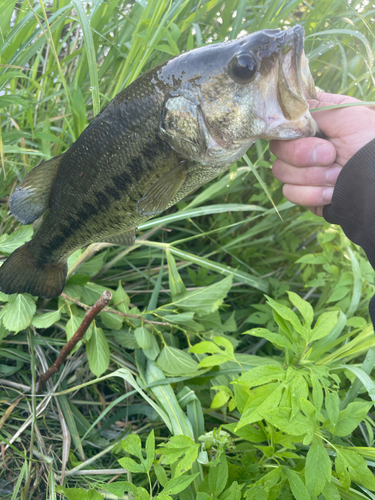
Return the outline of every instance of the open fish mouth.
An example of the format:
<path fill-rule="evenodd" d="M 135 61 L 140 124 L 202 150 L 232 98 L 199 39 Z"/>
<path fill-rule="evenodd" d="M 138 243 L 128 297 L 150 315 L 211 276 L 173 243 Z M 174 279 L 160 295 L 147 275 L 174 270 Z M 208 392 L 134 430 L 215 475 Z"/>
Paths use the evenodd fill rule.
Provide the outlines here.
<path fill-rule="evenodd" d="M 305 98 L 317 98 L 314 83 L 308 65 L 308 61 L 304 53 L 303 42 L 304 44 L 304 32 L 302 27 L 298 25 L 287 31 L 287 38 L 279 57 L 278 73 L 277 94 L 278 101 L 284 115 L 287 119 L 292 121 L 297 120 L 308 111 L 308 105 Z"/>

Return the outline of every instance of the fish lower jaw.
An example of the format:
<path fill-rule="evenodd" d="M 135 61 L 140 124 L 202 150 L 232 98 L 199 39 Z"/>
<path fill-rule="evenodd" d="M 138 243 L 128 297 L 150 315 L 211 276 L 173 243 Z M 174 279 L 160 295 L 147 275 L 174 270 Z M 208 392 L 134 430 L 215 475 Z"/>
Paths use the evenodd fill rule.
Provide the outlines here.
<path fill-rule="evenodd" d="M 309 113 L 303 115 L 297 120 L 286 120 L 285 117 L 273 120 L 265 132 L 259 137 L 269 140 L 275 139 L 278 140 L 287 140 L 298 139 L 298 138 L 315 136 L 317 132 L 318 128 L 316 123 Z"/>

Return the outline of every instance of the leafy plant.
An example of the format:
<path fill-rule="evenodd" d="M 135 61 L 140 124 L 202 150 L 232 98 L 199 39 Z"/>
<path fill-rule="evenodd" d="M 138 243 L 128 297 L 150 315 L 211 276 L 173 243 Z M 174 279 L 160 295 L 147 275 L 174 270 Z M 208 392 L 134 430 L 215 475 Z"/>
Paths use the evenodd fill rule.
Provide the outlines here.
<path fill-rule="evenodd" d="M 353 500 L 374 499 L 374 442 L 372 405 L 375 389 L 371 374 L 375 361 L 374 335 L 366 307 L 374 291 L 374 274 L 363 253 L 350 243 L 339 229 L 285 201 L 281 187 L 269 171 L 273 158 L 266 141 L 260 140 L 225 174 L 162 215 L 140 226 L 135 246 L 125 249 L 101 243 L 76 252 L 69 260 L 69 279 L 60 298 L 47 301 L 26 294 L 10 296 L 0 293 L 0 398 L 4 409 L 0 418 L 0 436 L 3 465 L 0 469 L 0 497 L 12 500 L 150 498 L 191 500 L 283 499 Z M 306 31 L 305 48 L 317 86 L 329 92 L 343 93 L 375 102 L 373 79 L 373 5 L 363 1 L 317 0 L 312 3 L 277 0 L 208 0 L 156 0 L 129 2 L 118 0 L 87 2 L 63 0 L 44 2 L 0 0 L 0 252 L 3 260 L 16 248 L 31 238 L 35 227 L 22 227 L 8 214 L 10 192 L 33 166 L 65 151 L 85 129 L 88 123 L 111 98 L 143 72 L 184 51 L 261 29 L 285 28 L 300 22 Z M 96 318 L 79 345 L 48 384 L 43 394 L 34 393 L 37 380 L 53 363 L 88 311 L 106 289 L 112 291 L 112 302 Z"/>

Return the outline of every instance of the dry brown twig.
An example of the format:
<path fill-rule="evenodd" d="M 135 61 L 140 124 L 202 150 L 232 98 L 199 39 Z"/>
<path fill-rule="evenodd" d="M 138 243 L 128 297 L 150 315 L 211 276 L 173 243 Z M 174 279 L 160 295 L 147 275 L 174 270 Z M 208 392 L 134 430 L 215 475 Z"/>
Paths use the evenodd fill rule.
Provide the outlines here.
<path fill-rule="evenodd" d="M 172 326 L 167 322 L 161 322 L 149 320 L 145 319 L 143 316 L 134 314 L 126 313 L 121 312 L 111 308 L 105 307 L 101 312 L 106 312 L 118 315 L 123 317 L 130 318 L 138 319 L 148 324 L 153 325 Z M 80 307 L 86 310 L 90 310 L 90 307 L 76 299 L 69 296 L 62 292 L 61 295 L 64 299 L 71 301 Z"/>
<path fill-rule="evenodd" d="M 92 307 L 85 308 L 87 311 L 82 322 L 73 336 L 62 349 L 59 355 L 51 367 L 44 373 L 40 376 L 37 385 L 36 393 L 40 393 L 43 389 L 47 381 L 53 374 L 58 372 L 61 366 L 76 345 L 82 338 L 93 320 L 109 303 L 112 297 L 112 293 L 110 291 L 106 290 Z"/>

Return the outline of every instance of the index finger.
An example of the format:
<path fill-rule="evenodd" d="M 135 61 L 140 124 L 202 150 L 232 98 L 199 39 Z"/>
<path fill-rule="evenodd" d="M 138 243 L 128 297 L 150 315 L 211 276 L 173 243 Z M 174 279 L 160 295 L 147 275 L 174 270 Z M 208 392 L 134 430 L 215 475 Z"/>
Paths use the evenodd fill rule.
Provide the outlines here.
<path fill-rule="evenodd" d="M 284 141 L 274 140 L 270 141 L 270 150 L 277 158 L 291 165 L 298 167 L 305 167 L 317 165 L 324 166 L 332 165 L 336 158 L 336 149 L 330 142 L 320 138 L 311 137 L 290 141 Z"/>

